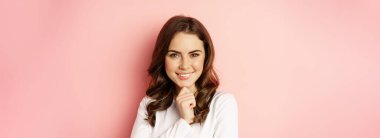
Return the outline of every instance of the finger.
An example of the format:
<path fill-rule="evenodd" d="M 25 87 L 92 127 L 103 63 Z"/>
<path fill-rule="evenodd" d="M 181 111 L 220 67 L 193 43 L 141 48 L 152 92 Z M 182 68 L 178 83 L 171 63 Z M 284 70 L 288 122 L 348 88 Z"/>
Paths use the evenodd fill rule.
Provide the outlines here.
<path fill-rule="evenodd" d="M 190 93 L 185 93 L 187 94 L 184 94 L 177 96 L 179 98 L 191 96 L 195 97 L 194 94 Z"/>
<path fill-rule="evenodd" d="M 178 95 L 177 96 L 177 97 L 181 97 L 185 96 L 194 95 L 193 93 L 182 93 Z"/>
<path fill-rule="evenodd" d="M 190 98 L 195 99 L 195 96 L 191 94 L 186 94 L 181 96 L 180 96 L 176 98 L 176 101 L 179 102 L 183 101 L 183 99 Z"/>
<path fill-rule="evenodd" d="M 189 107 L 189 108 L 194 109 L 192 108 L 196 107 L 196 103 L 193 99 L 191 102 L 190 100 Z"/>
<path fill-rule="evenodd" d="M 196 107 L 196 102 L 195 98 L 193 99 L 191 99 L 190 106 L 190 108 L 192 108 Z"/>
<path fill-rule="evenodd" d="M 180 93 L 176 96 L 176 100 L 180 99 L 185 96 L 188 96 L 189 94 L 190 93 L 182 92 Z"/>
<path fill-rule="evenodd" d="M 188 97 L 186 98 L 184 98 L 182 102 L 181 100 L 181 105 L 188 107 L 191 107 L 192 108 L 196 106 L 196 100 L 194 98 Z"/>

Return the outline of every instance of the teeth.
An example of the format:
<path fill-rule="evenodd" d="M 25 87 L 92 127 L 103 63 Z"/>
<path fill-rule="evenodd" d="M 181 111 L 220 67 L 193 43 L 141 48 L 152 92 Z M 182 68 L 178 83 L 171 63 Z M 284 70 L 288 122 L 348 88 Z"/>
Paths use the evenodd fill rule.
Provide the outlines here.
<path fill-rule="evenodd" d="M 187 73 L 189 74 L 178 74 L 182 77 L 186 77 L 190 76 L 191 73 Z"/>

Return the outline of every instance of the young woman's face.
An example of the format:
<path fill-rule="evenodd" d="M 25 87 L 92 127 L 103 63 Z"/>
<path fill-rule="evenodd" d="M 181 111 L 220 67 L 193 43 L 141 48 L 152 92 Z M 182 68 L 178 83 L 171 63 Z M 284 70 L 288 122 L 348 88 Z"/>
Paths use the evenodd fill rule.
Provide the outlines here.
<path fill-rule="evenodd" d="M 203 43 L 196 34 L 184 33 L 185 32 L 176 33 L 170 43 L 169 47 L 168 52 L 165 57 L 165 69 L 168 76 L 177 86 L 181 88 L 183 87 L 187 87 L 194 90 L 195 88 L 195 83 L 202 73 L 203 69 L 203 66 L 205 58 L 205 52 L 204 48 Z"/>

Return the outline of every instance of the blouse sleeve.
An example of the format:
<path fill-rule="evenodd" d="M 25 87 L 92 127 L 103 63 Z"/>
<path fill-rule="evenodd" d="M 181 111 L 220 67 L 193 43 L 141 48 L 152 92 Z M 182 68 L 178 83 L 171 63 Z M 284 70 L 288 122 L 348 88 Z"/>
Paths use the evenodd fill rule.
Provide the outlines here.
<path fill-rule="evenodd" d="M 137 114 L 136 119 L 134 123 L 133 130 L 132 128 L 131 138 L 149 138 L 151 137 L 152 129 L 153 129 L 148 122 L 148 121 L 145 120 L 147 114 L 146 107 L 149 101 L 149 99 L 148 97 L 144 97 L 140 103 Z"/>
<path fill-rule="evenodd" d="M 147 112 L 146 107 L 149 103 L 150 99 L 148 97 L 144 97 L 139 106 L 137 115 L 133 128 L 131 135 L 131 138 L 148 138 L 152 137 L 152 135 L 153 127 L 145 120 Z M 179 118 L 176 123 L 168 129 L 162 134 L 161 133 L 160 138 L 185 138 L 192 131 L 192 127 L 184 120 L 185 119 Z"/>
<path fill-rule="evenodd" d="M 165 133 L 160 136 L 160 138 L 185 138 L 192 130 L 192 128 L 184 119 L 180 118 L 173 126 L 168 129 Z"/>
<path fill-rule="evenodd" d="M 223 94 L 222 96 L 218 97 L 218 98 L 215 104 L 217 113 L 216 114 L 216 118 L 217 124 L 216 122 L 214 137 L 219 138 L 238 138 L 238 110 L 237 103 L 233 95 L 229 94 Z"/>

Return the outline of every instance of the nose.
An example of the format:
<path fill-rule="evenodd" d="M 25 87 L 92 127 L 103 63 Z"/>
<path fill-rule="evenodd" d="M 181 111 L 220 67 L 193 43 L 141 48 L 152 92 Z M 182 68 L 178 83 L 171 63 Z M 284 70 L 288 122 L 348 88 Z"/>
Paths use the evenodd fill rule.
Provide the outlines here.
<path fill-rule="evenodd" d="M 191 64 L 190 58 L 189 60 L 187 57 L 183 57 L 180 65 L 180 69 L 182 70 L 186 70 L 190 68 Z"/>

